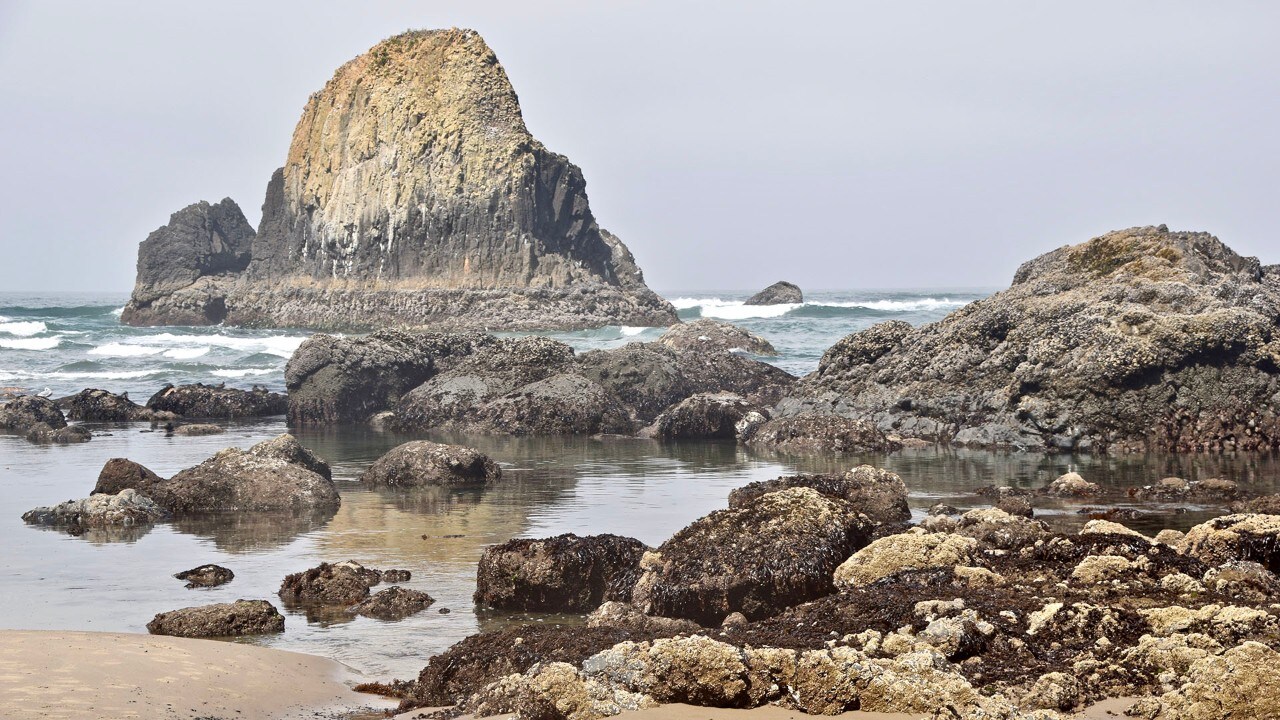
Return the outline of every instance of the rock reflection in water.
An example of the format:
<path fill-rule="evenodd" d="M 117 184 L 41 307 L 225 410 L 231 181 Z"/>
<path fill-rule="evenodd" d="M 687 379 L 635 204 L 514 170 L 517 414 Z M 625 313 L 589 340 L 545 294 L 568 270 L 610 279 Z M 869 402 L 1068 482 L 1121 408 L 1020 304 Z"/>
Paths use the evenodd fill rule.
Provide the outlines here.
<path fill-rule="evenodd" d="M 241 512 L 207 513 L 177 518 L 170 523 L 177 532 L 210 539 L 219 550 L 233 554 L 266 551 L 285 546 L 303 534 L 321 529 L 332 520 L 338 510 L 329 508 L 308 512 Z"/>
<path fill-rule="evenodd" d="M 76 525 L 68 526 L 52 526 L 28 525 L 33 529 L 57 533 L 79 538 L 93 545 L 102 545 L 119 543 L 126 544 L 136 543 L 153 529 L 153 525 L 147 524 L 141 525 L 120 525 L 101 527 L 85 527 Z"/>

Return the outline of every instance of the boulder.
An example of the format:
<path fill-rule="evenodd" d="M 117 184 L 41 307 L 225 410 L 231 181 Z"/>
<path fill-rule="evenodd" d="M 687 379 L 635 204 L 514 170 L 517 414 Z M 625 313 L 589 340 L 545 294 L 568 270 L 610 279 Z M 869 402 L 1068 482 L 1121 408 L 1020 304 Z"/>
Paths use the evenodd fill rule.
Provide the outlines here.
<path fill-rule="evenodd" d="M 431 606 L 436 601 L 430 595 L 421 591 L 395 586 L 383 590 L 354 605 L 350 611 L 355 614 L 390 621 L 399 620 L 415 614 Z"/>
<path fill-rule="evenodd" d="M 99 528 L 117 526 L 147 525 L 167 519 L 169 515 L 164 509 L 134 489 L 124 489 L 115 494 L 97 493 L 85 499 L 67 501 L 56 506 L 35 508 L 22 515 L 23 521 L 30 524 L 72 528 Z"/>
<path fill-rule="evenodd" d="M 872 423 L 856 420 L 834 415 L 803 415 L 773 419 L 756 427 L 744 440 L 748 445 L 794 453 L 880 453 L 891 452 L 901 449 L 901 443 L 887 436 Z"/>
<path fill-rule="evenodd" d="M 59 399 L 57 404 L 65 410 L 67 419 L 91 422 L 126 422 L 150 419 L 151 413 L 145 408 L 131 401 L 126 393 L 119 395 L 100 389 L 86 389 L 74 395 Z"/>
<path fill-rule="evenodd" d="M 336 487 L 328 476 L 328 466 L 305 449 L 289 434 L 259 443 L 246 451 L 236 448 L 222 450 L 202 463 L 164 480 L 140 465 L 121 459 L 109 460 L 100 474 L 95 492 L 115 492 L 125 487 L 132 487 L 149 496 L 168 511 L 177 514 L 217 511 L 255 511 L 284 510 L 295 511 L 335 508 L 341 503 Z"/>
<path fill-rule="evenodd" d="M 1246 501 L 1236 501 L 1230 505 L 1231 512 L 1237 514 L 1251 514 L 1249 513 L 1280 515 L 1280 494 L 1271 494 L 1250 499 Z"/>
<path fill-rule="evenodd" d="M 348 561 L 341 563 L 323 563 L 316 567 L 286 576 L 278 592 L 279 597 L 288 605 L 354 605 L 369 597 L 370 588 L 381 581 L 381 575 L 378 571 L 365 568 L 358 563 Z"/>
<path fill-rule="evenodd" d="M 213 424 L 198 423 L 180 425 L 176 427 L 172 431 L 174 435 L 183 436 L 199 436 L 221 434 L 226 430 L 221 426 Z"/>
<path fill-rule="evenodd" d="M 468 447 L 423 441 L 413 441 L 393 448 L 373 463 L 360 477 L 360 483 L 378 487 L 405 487 L 481 485 L 501 479 L 502 474 L 498 464 L 485 455 Z"/>
<path fill-rule="evenodd" d="M 30 442 L 38 444 L 70 444 L 87 442 L 92 439 L 92 433 L 86 428 L 80 425 L 69 425 L 56 429 L 45 423 L 37 423 L 26 430 L 26 439 Z"/>
<path fill-rule="evenodd" d="M 1020 515 L 1012 515 L 1000 509 L 992 508 L 968 511 L 959 518 L 956 533 L 976 539 L 985 544 L 998 549 L 1007 550 L 1025 547 L 1045 538 L 1048 534 L 1047 526 L 1043 523 Z"/>
<path fill-rule="evenodd" d="M 592 328 L 607 325 L 664 326 L 678 321 L 674 307 L 648 289 L 631 253 L 619 239 L 600 227 L 591 211 L 581 170 L 534 139 L 524 123 L 518 98 L 501 63 L 477 32 L 464 29 L 410 31 L 383 41 L 338 68 L 327 84 L 310 96 L 295 129 L 286 162 L 268 181 L 259 231 L 247 230 L 236 211 L 238 231 L 214 229 L 212 209 L 188 208 L 140 246 L 138 282 L 121 318 L 126 324 L 223 324 L 362 332 L 385 326 L 515 330 Z"/>
<path fill-rule="evenodd" d="M 912 517 L 907 502 L 907 490 L 905 484 L 897 474 L 868 465 L 862 465 L 842 474 L 808 474 L 782 477 L 767 481 L 758 481 L 729 492 L 729 508 L 736 508 L 747 504 L 765 494 L 793 487 L 807 487 L 827 496 L 849 501 L 857 511 L 876 524 L 904 522 Z"/>
<path fill-rule="evenodd" d="M 680 353 L 659 343 L 632 342 L 618 348 L 590 351 L 579 356 L 579 372 L 594 381 L 632 410 L 640 424 L 650 425 L 660 413 L 696 392 L 694 383 L 683 373 Z M 706 388 L 708 392 L 720 388 Z"/>
<path fill-rule="evenodd" d="M 206 564 L 175 574 L 176 579 L 188 581 L 185 586 L 187 589 L 217 587 L 227 583 L 234 579 L 234 574 L 230 569 L 214 564 Z"/>
<path fill-rule="evenodd" d="M 832 574 L 841 561 L 869 542 L 870 524 L 849 502 L 825 496 L 810 488 L 798 487 L 765 494 L 736 508 L 714 512 L 690 524 L 641 560 L 642 574 L 633 592 L 633 602 L 647 614 L 690 619 L 705 626 L 718 626 L 726 615 L 738 611 L 752 620 L 773 615 L 788 607 L 833 592 Z"/>
<path fill-rule="evenodd" d="M 387 569 L 380 572 L 381 581 L 385 583 L 395 583 L 410 582 L 412 575 L 410 570 L 398 569 Z"/>
<path fill-rule="evenodd" d="M 1093 497 L 1102 493 L 1102 487 L 1086 480 L 1076 472 L 1068 472 L 1053 481 L 1043 492 L 1048 495 L 1058 497 Z"/>
<path fill-rule="evenodd" d="M 566 373 L 549 377 L 521 387 L 474 409 L 474 419 L 464 425 L 453 424 L 452 429 L 489 434 L 518 435 L 570 435 L 625 434 L 634 431 L 635 427 L 628 411 L 617 399 L 591 380 L 577 373 Z"/>
<path fill-rule="evenodd" d="M 657 340 L 659 344 L 680 352 L 720 352 L 739 351 L 757 355 L 777 355 L 776 349 L 765 339 L 755 334 L 726 322 L 707 318 L 703 318 L 673 325 Z"/>
<path fill-rule="evenodd" d="M 744 304 L 753 305 L 799 304 L 804 302 L 802 290 L 795 284 L 784 281 L 780 281 L 771 285 L 747 299 Z"/>
<path fill-rule="evenodd" d="M 748 416 L 766 416 L 766 409 L 753 405 L 740 396 L 730 393 L 699 393 L 681 401 L 658 416 L 653 426 L 645 431 L 656 437 L 667 440 L 720 439 L 736 439 L 741 431 L 754 426 Z"/>
<path fill-rule="evenodd" d="M 1238 560 L 1230 560 L 1209 569 L 1203 577 L 1203 585 L 1209 590 L 1220 594 L 1234 601 L 1252 604 L 1258 604 L 1280 600 L 1280 577 L 1257 562 Z"/>
<path fill-rule="evenodd" d="M 863 586 L 904 570 L 919 570 L 971 565 L 979 546 L 978 541 L 968 537 L 946 533 L 932 533 L 918 529 L 909 532 L 880 538 L 854 553 L 835 570 L 834 581 L 838 587 Z"/>
<path fill-rule="evenodd" d="M 0 406 L 0 429 L 23 434 L 27 433 L 32 427 L 43 424 L 54 430 L 66 427 L 67 423 L 63 413 L 51 399 L 34 396 L 21 396 Z"/>
<path fill-rule="evenodd" d="M 266 600 L 238 600 L 233 603 L 218 604 L 186 608 L 157 614 L 146 626 L 150 634 L 196 638 L 239 636 L 283 632 L 286 619 Z"/>
<path fill-rule="evenodd" d="M 1280 717 L 1280 694 L 1274 691 L 1280 684 L 1280 654 L 1263 644 L 1251 641 L 1232 648 L 1220 655 L 1210 655 L 1194 662 L 1187 671 L 1185 684 L 1160 698 L 1162 720 L 1224 720 L 1230 718 L 1263 718 Z"/>
<path fill-rule="evenodd" d="M 1194 557 L 1211 566 L 1220 565 L 1229 561 L 1244 560 L 1256 562 L 1274 573 L 1280 574 L 1280 516 L 1259 514 L 1237 514 L 1219 517 L 1191 528 L 1177 546 L 1180 552 Z"/>
<path fill-rule="evenodd" d="M 167 385 L 152 396 L 145 407 L 155 412 L 170 412 L 182 417 L 209 418 L 227 418 L 284 415 L 287 408 L 287 402 L 284 396 L 256 387 L 250 390 L 211 386 L 198 383 L 191 385 L 179 386 Z"/>
<path fill-rule="evenodd" d="M 627 601 L 638 578 L 640 558 L 648 548 L 637 540 L 609 534 L 583 537 L 568 534 L 546 539 L 518 539 L 486 549 L 479 563 L 474 599 L 477 604 L 502 610 L 585 613 L 608 601 Z"/>
<path fill-rule="evenodd" d="M 455 364 L 478 348 L 496 342 L 491 336 L 478 333 L 409 333 L 396 330 L 382 330 L 363 337 L 336 337 L 324 334 L 315 335 L 302 343 L 286 364 L 285 379 L 288 392 L 288 413 L 290 424 L 318 423 L 336 424 L 365 422 L 380 412 L 391 409 L 406 393 L 430 379 L 437 371 Z"/>
<path fill-rule="evenodd" d="M 1208 233 L 1174 232 L 1161 225 L 1117 231 L 1042 255 L 1019 268 L 1010 288 L 953 312 L 941 321 L 914 328 L 876 326 L 839 342 L 776 409 L 775 417 L 827 412 L 872 422 L 885 431 L 933 442 L 1056 451 L 1159 450 L 1171 451 L 1262 450 L 1280 447 L 1280 408 L 1272 400 L 1280 390 L 1280 376 L 1275 371 L 1276 317 L 1280 317 L 1280 286 L 1255 258 L 1242 257 Z"/>
<path fill-rule="evenodd" d="M 1034 516 L 1034 509 L 1029 499 L 1022 496 L 1008 496 L 1000 499 L 995 507 L 1011 515 L 1015 515 L 1030 518 Z"/>

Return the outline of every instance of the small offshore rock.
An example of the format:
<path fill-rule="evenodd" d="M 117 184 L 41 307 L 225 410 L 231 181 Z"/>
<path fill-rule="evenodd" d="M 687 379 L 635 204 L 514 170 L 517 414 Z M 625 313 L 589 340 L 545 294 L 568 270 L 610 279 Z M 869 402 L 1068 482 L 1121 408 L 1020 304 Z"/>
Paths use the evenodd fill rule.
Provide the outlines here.
<path fill-rule="evenodd" d="M 302 572 L 286 576 L 278 592 L 279 597 L 287 604 L 298 605 L 308 604 L 329 605 L 354 605 L 369 597 L 371 587 L 381 581 L 381 575 L 378 571 L 365 568 L 357 563 L 349 561 L 342 563 L 325 563 Z"/>
<path fill-rule="evenodd" d="M 725 352 L 737 350 L 756 355 L 774 356 L 778 352 L 766 339 L 729 323 L 707 318 L 702 318 L 672 325 L 658 340 L 659 344 L 681 352 Z"/>
<path fill-rule="evenodd" d="M 1093 497 L 1102 493 L 1102 487 L 1086 480 L 1076 472 L 1068 472 L 1053 481 L 1045 490 L 1046 494 L 1058 497 Z"/>
<path fill-rule="evenodd" d="M 872 423 L 831 415 L 802 415 L 773 419 L 757 427 L 752 434 L 744 439 L 747 444 L 786 452 L 811 453 L 878 453 L 891 452 L 901 449 L 901 443 L 887 436 Z"/>
<path fill-rule="evenodd" d="M 218 425 L 210 424 L 185 424 L 174 427 L 173 434 L 183 436 L 199 436 L 221 434 L 225 432 L 224 428 Z"/>
<path fill-rule="evenodd" d="M 753 305 L 799 304 L 804 302 L 802 290 L 795 284 L 785 281 L 780 281 L 771 285 L 747 299 L 744 304 Z"/>
<path fill-rule="evenodd" d="M 499 480 L 502 474 L 498 464 L 485 455 L 471 448 L 425 441 L 414 441 L 397 446 L 376 460 L 359 478 L 362 483 L 377 487 L 409 487 L 481 485 Z"/>
<path fill-rule="evenodd" d="M 387 569 L 381 571 L 380 575 L 382 583 L 396 583 L 409 582 L 411 579 L 411 571 L 402 569 Z"/>
<path fill-rule="evenodd" d="M 131 401 L 126 394 L 118 395 L 102 389 L 85 389 L 75 395 L 60 399 L 57 404 L 65 409 L 67 419 L 92 422 L 126 422 L 150 419 L 151 411 Z"/>
<path fill-rule="evenodd" d="M 69 425 L 56 429 L 44 423 L 37 423 L 27 429 L 26 438 L 30 442 L 38 444 L 70 444 L 88 442 L 92 437 L 92 432 L 80 425 Z"/>
<path fill-rule="evenodd" d="M 74 528 L 101 528 L 117 526 L 130 526 L 147 525 L 167 519 L 169 515 L 165 510 L 148 498 L 133 489 L 124 489 L 115 494 L 97 493 L 85 499 L 67 501 L 56 506 L 35 508 L 22 515 L 23 521 L 29 524 Z"/>
<path fill-rule="evenodd" d="M 422 591 L 395 586 L 380 591 L 350 608 L 352 613 L 382 620 L 400 620 L 426 609 L 435 602 L 434 598 Z"/>
<path fill-rule="evenodd" d="M 180 386 L 166 385 L 148 400 L 146 407 L 155 412 L 171 412 L 182 417 L 215 418 L 228 418 L 284 415 L 287 408 L 287 401 L 284 396 L 259 388 L 248 390 L 197 384 Z"/>
<path fill-rule="evenodd" d="M 739 437 L 739 427 L 750 413 L 766 417 L 767 410 L 750 403 L 740 396 L 732 393 L 699 393 L 683 400 L 658 416 L 651 430 L 653 436 L 667 440 L 722 439 L 735 439 Z"/>
<path fill-rule="evenodd" d="M 285 627 L 285 619 L 270 602 L 263 600 L 238 600 L 233 603 L 218 604 L 186 608 L 157 614 L 146 626 L 151 634 L 194 638 L 239 636 L 283 632 Z"/>
<path fill-rule="evenodd" d="M 181 580 L 187 580 L 185 587 L 189 589 L 216 587 L 227 583 L 234 579 L 234 574 L 230 569 L 214 564 L 206 564 L 175 574 L 175 578 Z"/>
<path fill-rule="evenodd" d="M 21 396 L 0 406 L 0 429 L 24 434 L 32 427 L 43 424 L 53 431 L 68 426 L 63 411 L 50 399 L 34 396 Z"/>

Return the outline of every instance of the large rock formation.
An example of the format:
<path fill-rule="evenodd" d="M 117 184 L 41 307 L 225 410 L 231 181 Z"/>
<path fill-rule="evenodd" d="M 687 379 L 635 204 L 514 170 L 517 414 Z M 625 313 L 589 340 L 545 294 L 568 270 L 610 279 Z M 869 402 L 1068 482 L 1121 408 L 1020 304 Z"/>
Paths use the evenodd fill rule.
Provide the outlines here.
<path fill-rule="evenodd" d="M 939 322 L 914 329 L 902 322 L 882 323 L 841 340 L 825 354 L 818 371 L 805 378 L 774 415 L 828 413 L 872 421 L 887 433 L 956 444 L 1066 450 L 1153 449 L 1176 451 L 1280 448 L 1280 269 L 1236 254 L 1210 234 L 1169 231 L 1162 226 L 1123 230 L 1050 252 L 1021 266 L 1010 289 L 967 306 Z"/>
<path fill-rule="evenodd" d="M 175 214 L 169 225 L 154 232 L 140 248 L 138 283 L 121 320 L 130 324 L 231 324 L 357 330 L 390 325 L 507 329 L 576 328 L 609 324 L 668 325 L 677 321 L 673 307 L 646 288 L 640 270 L 622 242 L 598 226 L 588 204 L 581 170 L 534 139 L 525 127 L 516 94 L 493 52 L 474 31 L 454 29 L 405 33 L 382 42 L 340 68 L 322 90 L 310 97 L 293 136 L 285 166 L 271 177 L 257 234 L 247 227 L 235 203 L 199 204 Z"/>

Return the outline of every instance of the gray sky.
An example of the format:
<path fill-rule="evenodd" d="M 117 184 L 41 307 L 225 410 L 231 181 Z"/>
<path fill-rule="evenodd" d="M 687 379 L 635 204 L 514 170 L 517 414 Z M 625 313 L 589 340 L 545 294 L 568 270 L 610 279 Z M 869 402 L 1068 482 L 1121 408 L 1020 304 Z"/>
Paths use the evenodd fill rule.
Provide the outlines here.
<path fill-rule="evenodd" d="M 384 37 L 412 28 L 470 27 L 482 32 L 511 76 L 533 135 L 583 168 L 596 217 L 629 244 L 655 289 L 749 289 L 784 277 L 806 288 L 1005 286 L 1019 262 L 1055 247 L 1130 225 L 1168 223 L 1172 229 L 1210 230 L 1238 251 L 1280 263 L 1280 2 L 722 2 L 482 2 L 10 2 L 0 2 L 0 290 L 127 290 L 133 282 L 137 243 L 179 208 L 201 199 L 235 198 L 256 226 L 267 179 L 282 162 L 304 102 L 342 64 Z"/>

